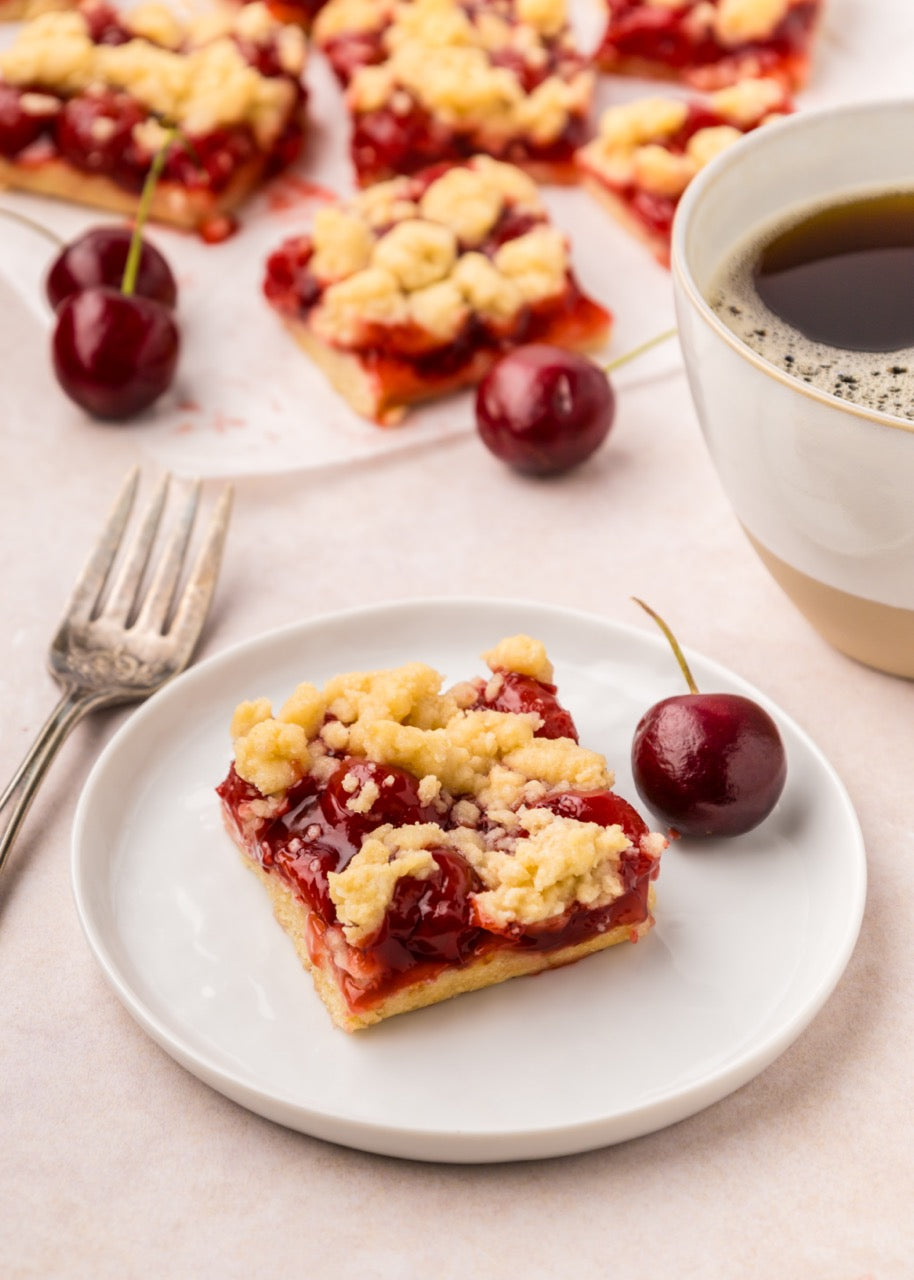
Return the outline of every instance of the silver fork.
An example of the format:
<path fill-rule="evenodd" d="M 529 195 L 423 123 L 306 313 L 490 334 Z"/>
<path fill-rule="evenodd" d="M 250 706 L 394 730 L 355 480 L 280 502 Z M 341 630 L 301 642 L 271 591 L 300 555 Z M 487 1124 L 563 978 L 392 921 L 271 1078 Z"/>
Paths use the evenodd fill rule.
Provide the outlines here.
<path fill-rule="evenodd" d="M 86 714 L 97 709 L 145 699 L 188 665 L 202 630 L 216 584 L 233 499 L 231 485 L 222 491 L 181 595 L 175 599 L 197 513 L 201 484 L 196 480 L 164 542 L 151 576 L 146 574 L 166 500 L 170 478 L 166 474 L 157 485 L 106 598 L 106 587 L 123 542 L 139 483 L 138 467 L 128 475 L 100 538 L 76 584 L 48 653 L 49 669 L 64 693 L 0 799 L 0 869 L 4 863 L 44 774 L 68 734 Z"/>

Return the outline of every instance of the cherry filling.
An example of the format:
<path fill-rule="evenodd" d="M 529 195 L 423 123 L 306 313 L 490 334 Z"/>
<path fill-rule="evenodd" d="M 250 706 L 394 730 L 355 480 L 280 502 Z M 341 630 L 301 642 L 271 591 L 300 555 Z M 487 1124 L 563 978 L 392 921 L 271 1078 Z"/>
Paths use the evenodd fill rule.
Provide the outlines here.
<path fill-rule="evenodd" d="M 23 109 L 22 101 L 25 91 L 14 86 L 0 83 L 0 155 L 9 158 L 13 158 L 37 140 L 48 127 L 49 117 L 28 112 Z"/>
<path fill-rule="evenodd" d="M 107 90 L 76 95 L 64 103 L 55 123 L 54 138 L 59 155 L 75 167 L 88 172 L 107 176 L 132 189 L 140 190 L 148 167 L 148 158 L 133 142 L 133 128 L 148 118 L 146 110 L 129 94 Z"/>
<path fill-rule="evenodd" d="M 569 738 L 577 742 L 578 734 L 572 717 L 560 704 L 556 695 L 556 686 L 512 671 L 498 671 L 493 680 L 483 687 L 474 707 L 519 714 L 532 713 L 538 715 L 543 722 L 536 735 L 547 738 Z M 591 822 L 597 819 L 584 819 Z"/>
<path fill-rule="evenodd" d="M 616 0 L 600 54 L 661 63 L 672 68 L 711 64 L 724 59 L 752 54 L 754 75 L 762 75 L 803 52 L 807 47 L 817 19 L 818 0 L 792 7 L 768 37 L 748 41 L 735 51 L 719 42 L 710 30 L 691 32 L 684 22 L 688 9 L 646 4 L 641 0 Z"/>
<path fill-rule="evenodd" d="M 352 160 L 360 185 L 365 186 L 401 174 L 413 173 L 426 167 L 445 154 L 457 160 L 471 157 L 482 149 L 495 158 L 519 165 L 539 165 L 561 168 L 571 164 L 574 152 L 589 139 L 587 120 L 583 117 L 569 116 L 563 129 L 552 143 L 541 144 L 520 136 L 482 139 L 476 130 L 459 131 L 439 120 L 413 99 L 407 109 L 384 107 L 354 115 L 350 146 Z"/>

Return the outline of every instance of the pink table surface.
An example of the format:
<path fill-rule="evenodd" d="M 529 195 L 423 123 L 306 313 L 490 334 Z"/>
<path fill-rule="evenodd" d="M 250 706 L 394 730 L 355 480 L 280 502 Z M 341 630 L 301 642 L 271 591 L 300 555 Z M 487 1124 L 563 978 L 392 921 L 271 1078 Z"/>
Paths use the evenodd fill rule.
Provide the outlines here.
<path fill-rule="evenodd" d="M 239 477 L 230 547 L 202 657 L 277 625 L 352 605 L 430 596 L 486 595 L 566 605 L 651 630 L 628 597 L 646 597 L 672 621 L 685 642 L 763 688 L 822 747 L 849 789 L 863 828 L 869 863 L 868 905 L 858 946 L 839 986 L 813 1024 L 774 1064 L 736 1093 L 677 1126 L 622 1145 L 550 1161 L 484 1166 L 421 1165 L 332 1146 L 260 1119 L 198 1082 L 149 1039 L 113 996 L 82 937 L 69 889 L 69 841 L 75 804 L 93 760 L 126 712 L 99 716 L 77 730 L 56 762 L 22 832 L 0 887 L 0 1204 L 0 1273 L 5 1277 L 238 1277 L 311 1274 L 382 1280 L 431 1274 L 445 1280 L 509 1275 L 744 1280 L 901 1280 L 914 1274 L 914 1182 L 909 1121 L 914 1060 L 914 954 L 907 931 L 914 917 L 909 781 L 914 765 L 914 685 L 864 669 L 826 647 L 767 577 L 735 523 L 706 456 L 681 370 L 674 359 L 661 377 L 619 379 L 620 409 L 611 442 L 589 465 L 555 483 L 531 483 L 502 470 L 469 433 L 366 462 L 273 478 Z M 0 633 L 0 778 L 11 773 L 56 697 L 42 656 L 75 572 L 124 473 L 142 455 L 132 434 L 55 411 L 52 437 L 43 432 L 42 405 L 59 397 L 48 372 L 42 331 L 4 314 L 4 374 L 0 388 L 0 541 L 6 621 Z M 913 19 L 903 2 L 833 0 L 828 9 L 816 77 L 803 101 L 815 104 L 906 90 Z M 856 45 L 871 22 L 883 32 L 861 64 Z M 28 427 L 12 407 L 35 405 Z"/>

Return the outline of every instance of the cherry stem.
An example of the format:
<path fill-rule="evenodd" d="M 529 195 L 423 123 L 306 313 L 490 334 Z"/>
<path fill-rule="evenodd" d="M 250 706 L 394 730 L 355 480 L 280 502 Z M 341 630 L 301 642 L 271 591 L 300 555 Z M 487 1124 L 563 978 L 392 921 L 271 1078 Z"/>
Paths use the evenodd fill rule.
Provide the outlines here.
<path fill-rule="evenodd" d="M 686 659 L 676 638 L 667 624 L 653 609 L 637 597 L 632 597 L 633 601 L 637 604 L 654 620 L 661 630 L 669 643 L 691 693 L 696 695 L 699 691 Z"/>
<path fill-rule="evenodd" d="M 64 245 L 64 240 L 54 232 L 26 215 L 6 208 L 0 208 L 0 215 L 14 221 L 40 235 L 54 244 L 56 248 L 61 249 Z"/>
<path fill-rule="evenodd" d="M 627 363 L 637 358 L 651 349 L 675 336 L 677 332 L 677 328 L 671 328 L 642 343 L 633 349 L 614 359 L 603 367 L 606 374 L 612 373 Z"/>
<path fill-rule="evenodd" d="M 136 218 L 125 265 L 121 288 L 123 296 L 131 296 L 135 289 L 142 249 L 142 234 L 148 215 L 156 185 L 176 133 L 174 129 L 169 132 L 165 142 L 154 155 L 145 179 L 138 205 Z"/>

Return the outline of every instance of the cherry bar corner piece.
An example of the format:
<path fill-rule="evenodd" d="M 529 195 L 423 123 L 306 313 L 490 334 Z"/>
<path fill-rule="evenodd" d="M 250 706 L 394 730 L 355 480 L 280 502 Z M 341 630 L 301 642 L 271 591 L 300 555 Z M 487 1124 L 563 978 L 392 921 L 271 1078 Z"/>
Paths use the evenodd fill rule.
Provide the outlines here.
<path fill-rule="evenodd" d="M 218 790 L 227 829 L 272 900 L 273 908 L 337 1026 L 349 1032 L 508 979 L 562 966 L 619 943 L 640 940 L 652 927 L 653 885 L 667 838 L 649 829 L 634 808 L 612 791 L 613 777 L 603 756 L 578 744 L 574 721 L 558 700 L 551 664 L 541 642 L 520 634 L 503 640 L 485 656 L 490 673 L 442 690 L 442 676 L 423 663 L 333 677 L 323 688 L 301 683 L 275 716 L 266 699 L 242 703 L 233 716 L 234 760 Z"/>
<path fill-rule="evenodd" d="M 793 108 L 787 91 L 778 79 L 751 79 L 700 97 L 650 96 L 609 107 L 600 118 L 597 136 L 577 153 L 577 162 L 584 184 L 631 233 L 641 240 L 663 266 L 669 266 L 672 224 L 676 209 L 689 183 L 704 166 L 750 131 L 789 114 Z"/>
<path fill-rule="evenodd" d="M 233 213 L 255 189 L 299 155 L 305 124 L 305 37 L 300 28 L 279 23 L 263 2 L 216 10 L 183 20 L 161 3 L 143 3 L 130 10 L 118 10 L 100 0 L 89 0 L 71 11 L 43 13 L 21 27 L 11 45 L 0 53 L 0 184 L 130 215 L 135 214 L 143 184 L 154 157 L 167 146 L 166 160 L 148 212 L 151 219 L 200 232 L 204 239 L 224 238 L 234 227 Z"/>
<path fill-rule="evenodd" d="M 525 342 L 545 342 L 576 350 L 596 350 L 607 342 L 612 322 L 611 312 L 585 294 L 572 273 L 567 239 L 550 221 L 535 182 L 518 167 L 477 155 L 460 164 L 436 166 L 413 175 L 390 179 L 358 193 L 346 206 L 328 206 L 317 211 L 310 232 L 284 241 L 267 261 L 263 292 L 294 337 L 358 414 L 384 425 L 399 421 L 410 404 L 477 383 L 503 352 Z"/>

